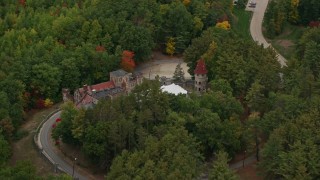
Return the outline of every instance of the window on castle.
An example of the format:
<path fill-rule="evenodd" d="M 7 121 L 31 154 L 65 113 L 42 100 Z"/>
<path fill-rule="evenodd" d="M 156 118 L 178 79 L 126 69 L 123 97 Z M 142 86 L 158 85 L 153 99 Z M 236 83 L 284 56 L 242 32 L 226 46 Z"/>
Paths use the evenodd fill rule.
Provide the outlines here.
<path fill-rule="evenodd" d="M 199 85 L 201 85 L 201 82 L 199 82 Z"/>

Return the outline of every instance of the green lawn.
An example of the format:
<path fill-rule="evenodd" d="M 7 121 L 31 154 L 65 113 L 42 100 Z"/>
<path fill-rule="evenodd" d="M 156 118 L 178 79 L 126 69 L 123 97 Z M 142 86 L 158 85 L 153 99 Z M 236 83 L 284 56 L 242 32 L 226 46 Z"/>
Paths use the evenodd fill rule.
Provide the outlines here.
<path fill-rule="evenodd" d="M 234 7 L 233 12 L 234 17 L 233 19 L 232 26 L 231 28 L 238 34 L 242 37 L 246 39 L 251 39 L 250 30 L 250 22 L 252 14 L 253 13 L 243 10 L 245 9 L 240 9 L 236 7 Z"/>
<path fill-rule="evenodd" d="M 273 39 L 284 39 L 293 41 L 293 43 L 297 43 L 298 39 L 299 40 L 303 33 L 305 29 L 305 27 L 295 26 L 288 23 L 284 26 L 284 28 L 283 33 Z"/>
<path fill-rule="evenodd" d="M 288 23 L 284 26 L 284 28 L 283 32 L 279 35 L 273 38 L 268 40 L 277 51 L 287 59 L 290 59 L 294 54 L 296 50 L 296 46 L 305 29 L 304 27 L 296 26 L 295 26 Z"/>

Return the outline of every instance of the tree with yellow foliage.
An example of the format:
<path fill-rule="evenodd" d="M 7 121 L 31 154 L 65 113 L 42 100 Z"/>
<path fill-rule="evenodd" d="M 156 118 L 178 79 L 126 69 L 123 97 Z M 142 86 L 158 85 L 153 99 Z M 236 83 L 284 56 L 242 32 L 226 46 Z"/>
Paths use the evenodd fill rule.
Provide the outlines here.
<path fill-rule="evenodd" d="M 169 37 L 166 44 L 166 53 L 172 56 L 174 54 L 175 50 L 175 42 L 173 37 Z"/>
<path fill-rule="evenodd" d="M 217 44 L 213 41 L 212 41 L 209 46 L 207 51 L 205 52 L 207 53 L 205 53 L 200 57 L 206 61 L 209 61 L 213 57 L 215 52 L 217 48 Z"/>
<path fill-rule="evenodd" d="M 291 0 L 291 6 L 289 14 L 289 21 L 293 23 L 298 23 L 299 19 L 299 11 L 298 13 L 299 0 Z"/>
<path fill-rule="evenodd" d="M 191 2 L 191 0 L 182 0 L 183 4 L 186 6 L 188 6 Z"/>
<path fill-rule="evenodd" d="M 52 100 L 50 98 L 46 98 L 44 102 L 44 106 L 47 107 L 51 107 L 53 104 Z"/>
<path fill-rule="evenodd" d="M 229 30 L 231 27 L 230 23 L 228 22 L 230 21 L 224 21 L 222 22 L 218 22 L 216 25 L 216 27 L 221 28 L 227 30 Z"/>

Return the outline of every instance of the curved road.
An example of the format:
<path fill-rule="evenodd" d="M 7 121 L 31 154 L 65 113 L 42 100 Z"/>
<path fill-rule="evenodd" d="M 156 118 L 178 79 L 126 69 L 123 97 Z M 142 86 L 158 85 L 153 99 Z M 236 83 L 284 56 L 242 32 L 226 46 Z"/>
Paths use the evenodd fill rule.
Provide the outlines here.
<path fill-rule="evenodd" d="M 64 158 L 61 157 L 56 154 L 55 153 L 50 143 L 51 133 L 52 126 L 55 122 L 56 119 L 60 117 L 61 113 L 61 110 L 50 117 L 43 125 L 40 131 L 39 136 L 38 142 L 40 143 L 42 147 L 42 151 L 44 155 L 52 161 L 53 161 L 58 164 L 58 167 L 64 171 L 71 176 L 72 176 L 73 170 L 73 165 L 70 164 L 65 161 Z M 78 172 L 77 171 L 77 166 L 75 166 L 74 173 L 74 178 L 78 178 L 78 179 L 82 180 L 89 179 L 85 177 Z"/>
<path fill-rule="evenodd" d="M 253 13 L 250 25 L 250 33 L 254 41 L 258 42 L 258 44 L 262 44 L 265 48 L 269 47 L 270 45 L 265 39 L 262 33 L 262 25 L 263 19 L 269 0 L 256 0 L 256 6 L 257 7 L 253 8 L 248 7 L 249 3 L 247 5 L 246 10 L 248 11 L 252 11 Z M 288 66 L 286 64 L 287 60 L 280 54 L 277 51 L 278 57 L 278 62 L 280 63 L 281 67 L 286 66 Z"/>

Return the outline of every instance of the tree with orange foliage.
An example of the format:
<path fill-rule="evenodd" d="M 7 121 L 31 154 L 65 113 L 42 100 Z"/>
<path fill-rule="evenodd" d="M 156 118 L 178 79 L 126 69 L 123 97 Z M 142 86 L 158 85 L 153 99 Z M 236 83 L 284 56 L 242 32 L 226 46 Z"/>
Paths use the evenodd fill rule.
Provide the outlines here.
<path fill-rule="evenodd" d="M 221 28 L 227 30 L 229 30 L 231 27 L 230 23 L 228 22 L 230 21 L 224 21 L 222 22 L 218 22 L 216 25 L 216 27 Z"/>
<path fill-rule="evenodd" d="M 24 8 L 26 5 L 26 0 L 19 0 L 19 4 L 23 6 Z"/>
<path fill-rule="evenodd" d="M 134 56 L 134 52 L 128 50 L 124 50 L 122 54 L 121 68 L 124 70 L 128 72 L 133 72 L 134 69 L 136 65 L 135 66 L 135 62 L 133 58 Z"/>

